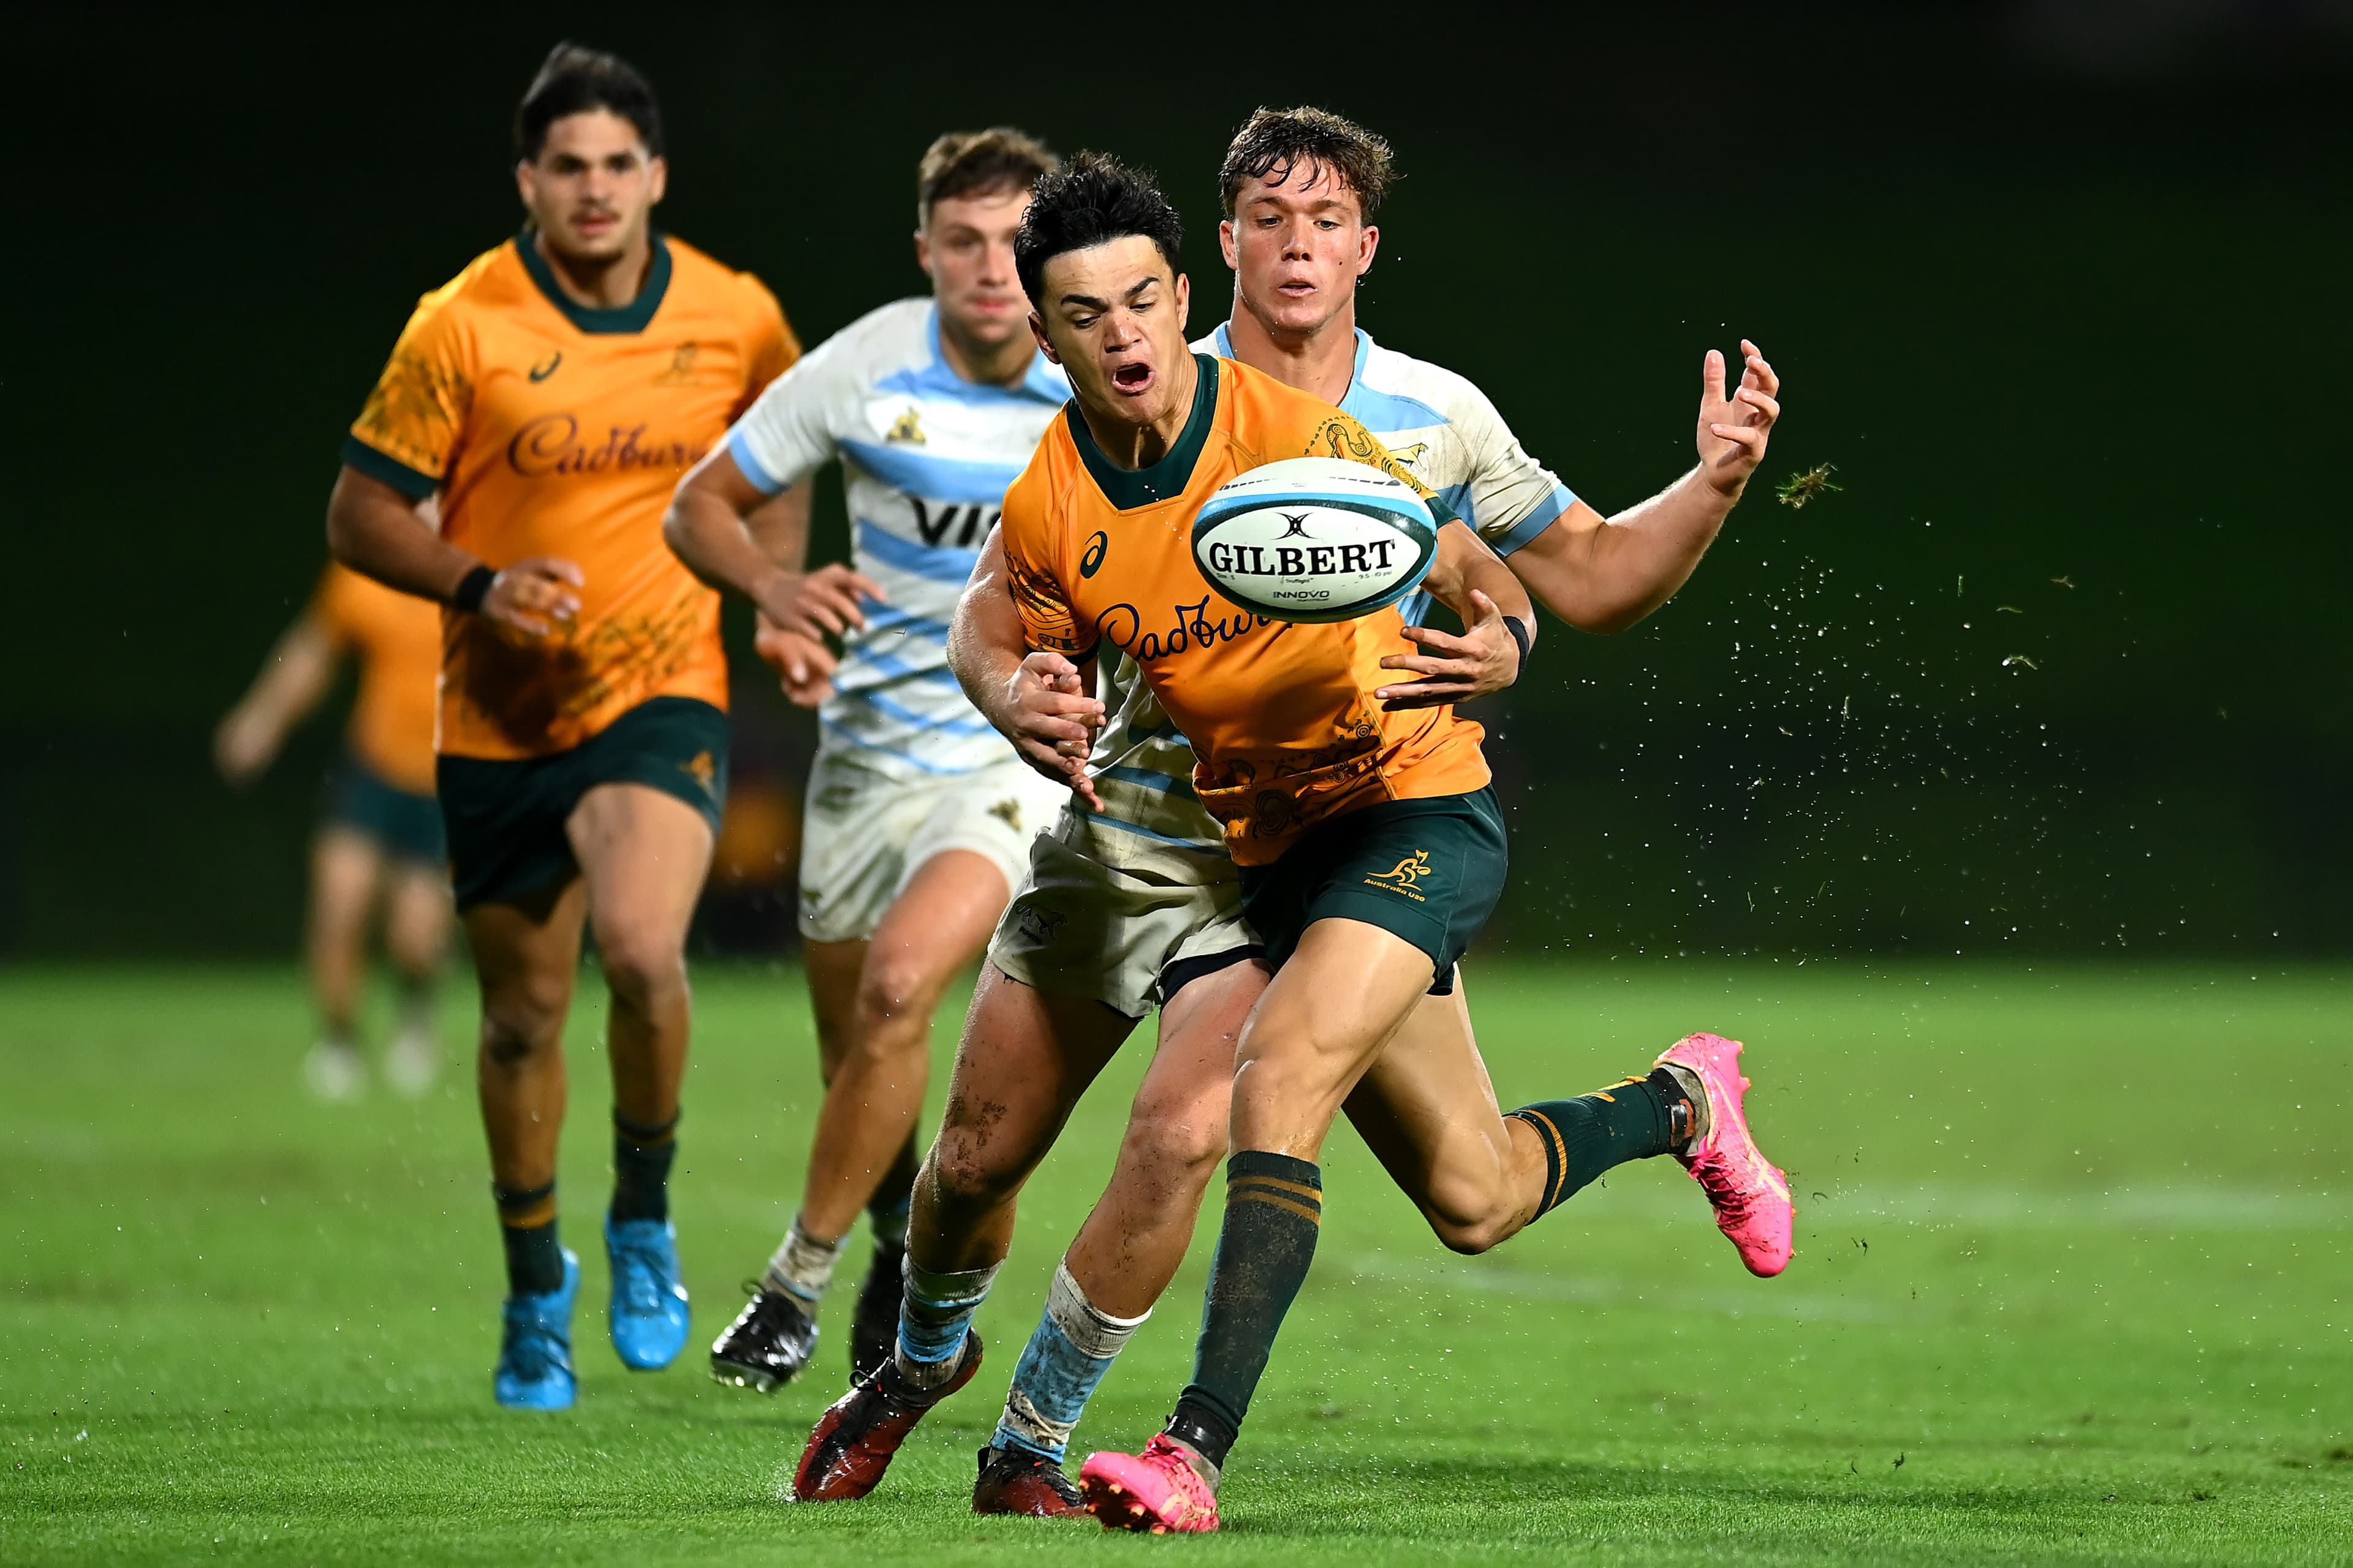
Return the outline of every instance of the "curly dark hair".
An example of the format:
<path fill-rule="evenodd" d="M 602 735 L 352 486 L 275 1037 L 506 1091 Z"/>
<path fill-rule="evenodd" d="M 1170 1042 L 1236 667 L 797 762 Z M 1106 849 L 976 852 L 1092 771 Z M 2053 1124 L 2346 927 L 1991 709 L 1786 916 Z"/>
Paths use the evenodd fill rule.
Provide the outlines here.
<path fill-rule="evenodd" d="M 976 132 L 949 132 L 939 136 L 924 153 L 918 172 L 918 223 L 928 223 L 933 205 L 940 200 L 1032 188 L 1042 176 L 1060 167 L 1060 159 L 1046 144 L 1015 128 L 999 126 Z"/>
<path fill-rule="evenodd" d="M 1133 235 L 1152 239 L 1174 273 L 1178 272 L 1183 229 L 1181 217 L 1162 194 L 1153 176 L 1102 153 L 1080 152 L 1061 168 L 1040 178 L 1014 245 L 1017 271 L 1034 309 L 1040 306 L 1043 268 L 1051 258 Z"/>
<path fill-rule="evenodd" d="M 1320 169 L 1329 168 L 1356 195 L 1364 219 L 1371 219 L 1396 177 L 1392 151 L 1386 140 L 1340 115 L 1317 108 L 1304 106 L 1281 110 L 1259 108 L 1234 136 L 1219 171 L 1222 205 L 1229 218 L 1234 215 L 1237 199 L 1245 184 L 1282 171 L 1275 183 L 1286 183 L 1294 169 L 1303 172 L 1303 184 L 1314 182 Z"/>
<path fill-rule="evenodd" d="M 641 73 L 617 56 L 565 41 L 550 51 L 517 108 L 512 128 L 517 160 L 535 163 L 543 149 L 549 126 L 559 118 L 601 109 L 629 121 L 638 132 L 650 156 L 663 156 L 664 147 L 660 114 L 653 89 Z"/>

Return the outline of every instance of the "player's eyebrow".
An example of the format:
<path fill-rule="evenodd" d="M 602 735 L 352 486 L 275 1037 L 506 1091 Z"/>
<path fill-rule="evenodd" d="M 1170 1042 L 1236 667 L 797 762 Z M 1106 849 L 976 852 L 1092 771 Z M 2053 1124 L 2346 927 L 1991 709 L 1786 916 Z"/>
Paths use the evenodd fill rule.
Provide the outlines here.
<path fill-rule="evenodd" d="M 1098 297 L 1067 293 L 1060 297 L 1059 303 L 1101 312 L 1109 309 L 1109 300 Z M 1147 276 L 1128 289 L 1122 297 L 1131 301 L 1145 290 L 1162 280 L 1156 277 Z"/>

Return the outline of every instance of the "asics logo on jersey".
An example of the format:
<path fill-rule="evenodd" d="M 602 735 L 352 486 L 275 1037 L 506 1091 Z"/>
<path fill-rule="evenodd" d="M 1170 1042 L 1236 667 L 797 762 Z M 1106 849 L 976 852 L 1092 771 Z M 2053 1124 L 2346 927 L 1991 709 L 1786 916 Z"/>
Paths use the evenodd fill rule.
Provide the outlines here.
<path fill-rule="evenodd" d="M 1417 850 L 1412 856 L 1403 858 L 1389 871 L 1374 874 L 1362 879 L 1366 884 L 1400 894 L 1417 901 L 1427 901 L 1425 896 L 1415 890 L 1419 879 L 1432 871 L 1426 850 Z"/>
<path fill-rule="evenodd" d="M 886 443 L 921 445 L 927 445 L 927 437 L 922 427 L 918 411 L 910 406 L 894 422 L 885 437 Z"/>
<path fill-rule="evenodd" d="M 1286 525 L 1285 531 L 1278 538 L 1282 539 L 1312 537 L 1307 533 L 1304 524 L 1311 514 L 1304 512 L 1296 514 L 1282 512 L 1282 516 Z"/>
<path fill-rule="evenodd" d="M 609 426 L 602 439 L 583 439 L 577 416 L 559 412 L 536 418 L 519 430 L 508 444 L 507 459 L 514 471 L 526 477 L 572 476 L 644 468 L 691 468 L 704 454 L 706 447 L 674 441 L 648 440 L 644 423 L 631 427 Z"/>
<path fill-rule="evenodd" d="M 1092 579 L 1100 568 L 1107 553 L 1108 543 L 1107 533 L 1099 530 L 1092 537 L 1080 561 L 1081 576 L 1085 579 Z"/>
<path fill-rule="evenodd" d="M 561 350 L 553 353 L 547 359 L 530 367 L 528 374 L 529 380 L 534 384 L 544 382 L 559 368 L 563 359 L 563 354 Z"/>

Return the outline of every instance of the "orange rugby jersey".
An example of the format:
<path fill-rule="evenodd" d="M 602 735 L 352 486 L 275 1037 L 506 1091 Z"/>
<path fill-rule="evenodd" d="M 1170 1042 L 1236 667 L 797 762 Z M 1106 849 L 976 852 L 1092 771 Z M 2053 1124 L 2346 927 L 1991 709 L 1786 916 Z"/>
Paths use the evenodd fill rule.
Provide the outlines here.
<path fill-rule="evenodd" d="M 359 665 L 359 685 L 348 729 L 350 745 L 366 765 L 386 782 L 402 790 L 429 795 L 435 792 L 434 744 L 437 682 L 441 653 L 440 616 L 433 604 L 385 586 L 337 564 L 329 565 L 310 606 L 312 619 L 338 649 L 354 654 Z"/>
<path fill-rule="evenodd" d="M 1336 408 L 1236 362 L 1196 354 L 1200 378 L 1191 416 L 1173 450 L 1151 468 L 1124 471 L 1103 456 L 1072 403 L 1050 428 L 1003 504 L 1002 536 L 1009 582 L 1031 647 L 1084 657 L 1106 638 L 1134 659 L 1162 706 L 1196 748 L 1195 789 L 1204 807 L 1224 825 L 1226 847 L 1239 865 L 1270 864 L 1315 823 L 1380 801 L 1467 793 L 1489 782 L 1478 725 L 1444 708 L 1386 711 L 1372 691 L 1411 676 L 1380 668 L 1383 656 L 1418 651 L 1396 606 L 1343 624 L 1293 626 L 1243 611 L 1219 597 L 1201 575 L 1190 551 L 1191 523 L 1203 504 L 1226 480 L 1265 463 L 1303 456 L 1335 457 L 1375 465 L 1428 493 L 1357 421 Z"/>
<path fill-rule="evenodd" d="M 533 639 L 454 610 L 444 616 L 438 751 L 454 755 L 512 759 L 570 750 L 649 699 L 670 694 L 726 705 L 718 595 L 696 581 L 662 542 L 660 523 L 677 481 L 800 351 L 776 300 L 759 281 L 659 234 L 648 279 L 636 302 L 616 310 L 580 307 L 561 293 L 526 229 L 421 300 L 344 445 L 345 462 L 417 499 L 439 491 L 445 537 L 498 568 L 533 555 L 570 559 L 586 577 L 575 621 Z"/>

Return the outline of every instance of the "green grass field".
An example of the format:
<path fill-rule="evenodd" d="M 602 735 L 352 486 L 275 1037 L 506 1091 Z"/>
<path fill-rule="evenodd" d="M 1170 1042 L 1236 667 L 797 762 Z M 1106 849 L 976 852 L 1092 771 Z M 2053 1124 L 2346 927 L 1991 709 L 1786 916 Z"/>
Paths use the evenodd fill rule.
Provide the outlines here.
<path fill-rule="evenodd" d="M 931 1563 L 1184 1554 L 1208 1562 L 2346 1563 L 2353 1560 L 2353 975 L 1690 963 L 1475 971 L 1473 1008 L 1505 1104 L 1602 1083 L 1700 1026 L 1747 1039 L 1759 1136 L 1793 1172 L 1801 1204 L 1798 1258 L 1778 1281 L 1749 1279 L 1672 1163 L 1629 1167 L 1487 1258 L 1445 1254 L 1346 1132 L 1333 1142 L 1323 1248 L 1236 1456 L 1219 1539 L 1161 1542 L 968 1514 L 971 1471 L 1055 1258 L 1102 1183 L 1147 1029 L 1032 1185 L 1020 1241 L 979 1324 L 991 1357 L 978 1382 L 920 1428 L 878 1496 L 858 1505 L 790 1506 L 778 1492 L 815 1413 L 839 1391 L 846 1355 L 837 1331 L 815 1376 L 769 1400 L 711 1384 L 700 1357 L 789 1218 L 815 1094 L 807 1005 L 792 971 L 705 972 L 676 1205 L 696 1314 L 696 1348 L 665 1374 L 624 1373 L 604 1338 L 602 1007 L 591 975 L 575 1022 L 567 1232 L 588 1274 L 575 1337 L 582 1404 L 557 1417 L 501 1414 L 489 1398 L 501 1270 L 470 1091 L 322 1110 L 298 1089 L 307 1011 L 291 972 L 0 972 L 0 1232 L 8 1247 L 0 1327 L 0 1562 Z M 1212 1215 L 1176 1288 L 1111 1376 L 1078 1446 L 1134 1446 L 1154 1428 L 1187 1372 Z M 450 1037 L 466 1033 L 468 997 L 451 987 Z"/>

